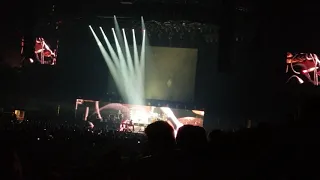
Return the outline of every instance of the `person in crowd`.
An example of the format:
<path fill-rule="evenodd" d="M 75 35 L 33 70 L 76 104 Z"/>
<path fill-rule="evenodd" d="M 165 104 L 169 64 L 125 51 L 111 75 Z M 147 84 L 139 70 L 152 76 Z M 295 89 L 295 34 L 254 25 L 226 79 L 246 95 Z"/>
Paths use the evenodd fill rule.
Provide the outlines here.
<path fill-rule="evenodd" d="M 206 179 L 208 170 L 207 168 L 210 161 L 209 162 L 208 146 L 206 131 L 201 127 L 190 125 L 185 125 L 180 127 L 177 133 L 176 141 L 177 145 L 181 152 L 182 156 L 180 160 L 180 166 L 183 170 L 188 172 L 188 176 L 184 177 L 184 179 Z"/>
<path fill-rule="evenodd" d="M 207 138 L 206 131 L 201 127 L 190 125 L 185 125 L 180 128 L 179 128 L 176 139 L 177 144 L 180 149 L 186 152 L 193 153 L 203 153 L 207 147 Z"/>
<path fill-rule="evenodd" d="M 132 173 L 132 178 L 137 180 L 148 179 L 179 179 L 180 173 L 181 175 L 179 164 L 178 154 L 175 148 L 175 141 L 174 130 L 171 125 L 164 121 L 157 121 L 152 123 L 145 128 L 145 133 L 147 137 L 147 148 L 149 149 L 150 155 L 141 159 L 137 164 L 134 172 L 138 172 L 143 169 L 143 173 Z M 159 170 L 164 171 L 159 174 Z"/>
<path fill-rule="evenodd" d="M 6 147 L 2 147 L 1 151 L 0 168 L 0 179 L 17 180 L 22 180 L 23 176 L 22 171 L 22 167 L 20 159 L 16 151 L 8 145 L 4 146 Z"/>

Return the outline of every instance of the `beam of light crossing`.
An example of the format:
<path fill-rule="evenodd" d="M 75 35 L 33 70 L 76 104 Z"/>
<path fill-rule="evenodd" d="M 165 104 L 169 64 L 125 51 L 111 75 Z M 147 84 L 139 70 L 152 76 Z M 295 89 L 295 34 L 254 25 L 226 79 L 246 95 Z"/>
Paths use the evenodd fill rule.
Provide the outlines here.
<path fill-rule="evenodd" d="M 131 79 L 129 83 L 130 83 L 131 90 L 133 93 L 134 98 L 135 96 L 135 101 L 139 104 L 143 104 L 142 99 L 143 101 L 144 96 L 143 95 L 143 91 L 139 90 L 142 88 L 135 88 L 138 84 L 139 86 L 139 79 L 137 78 L 133 63 L 133 61 L 129 47 L 126 36 L 125 30 L 123 29 L 122 28 L 124 40 L 125 46 L 126 55 L 127 65 L 129 73 L 129 75 L 130 79 Z"/>
<path fill-rule="evenodd" d="M 137 81 L 137 91 L 141 92 L 144 91 L 140 89 L 144 89 L 143 83 L 140 81 L 142 81 L 142 77 L 141 72 L 142 74 L 140 67 L 141 67 L 140 64 L 139 56 L 138 51 L 135 35 L 135 31 L 136 30 L 132 29 L 133 38 L 134 56 L 134 70 L 136 75 Z M 144 93 L 142 96 L 144 97 Z"/>
<path fill-rule="evenodd" d="M 139 63 L 140 65 L 139 61 L 139 57 L 137 45 L 135 35 L 135 31 L 136 30 L 132 29 L 133 36 L 133 40 L 134 54 L 134 65 L 136 74 L 138 77 L 139 69 Z"/>
<path fill-rule="evenodd" d="M 89 26 L 90 29 L 94 37 L 95 41 L 96 41 L 101 53 L 102 54 L 104 59 L 106 63 L 109 68 L 110 72 L 112 76 L 115 80 L 116 86 L 118 87 L 120 94 L 124 97 L 122 98 L 127 98 L 125 92 L 123 90 L 123 84 L 116 80 L 118 75 L 116 68 L 109 55 L 103 46 L 100 40 L 99 39 L 91 26 Z"/>
<path fill-rule="evenodd" d="M 133 40 L 133 56 L 131 54 L 127 39 L 125 30 L 123 28 L 121 33 L 119 25 L 115 16 L 114 17 L 115 28 L 112 28 L 112 31 L 114 38 L 116 50 L 112 46 L 103 29 L 100 26 L 100 30 L 102 34 L 110 54 L 108 54 L 99 39 L 96 35 L 91 26 L 89 26 L 97 42 L 101 52 L 110 70 L 112 76 L 120 93 L 124 100 L 131 104 L 144 104 L 144 100 L 145 62 L 145 52 L 146 32 L 143 28 L 142 35 L 142 41 L 140 59 L 139 56 L 138 49 L 136 40 L 135 35 L 134 29 L 132 30 Z"/>
<path fill-rule="evenodd" d="M 145 77 L 145 44 L 146 34 L 146 30 L 143 30 L 143 37 L 141 50 L 140 59 L 140 68 L 141 74 L 140 72 L 141 87 L 142 87 L 141 89 L 142 93 L 144 97 L 144 89 L 145 85 L 144 87 Z"/>
<path fill-rule="evenodd" d="M 105 41 L 107 45 L 107 47 L 110 52 L 111 58 L 112 56 L 113 61 L 115 64 L 117 68 L 121 68 L 120 67 L 119 59 L 111 44 L 110 43 L 110 42 L 105 34 L 103 29 L 102 28 L 101 26 L 100 28 L 101 32 Z"/>
<path fill-rule="evenodd" d="M 152 51 L 149 40 L 148 35 L 147 29 L 145 23 L 144 18 L 145 17 L 141 16 L 141 25 L 143 32 L 143 40 L 142 44 L 143 48 L 140 50 L 144 52 L 140 52 L 145 56 L 144 58 L 141 58 L 141 69 L 143 69 L 143 74 L 142 72 L 143 78 L 142 76 L 143 82 L 144 83 L 145 83 L 145 72 L 146 67 L 148 67 L 150 68 L 155 65 L 152 59 L 148 59 L 148 64 L 146 64 L 145 57 L 152 57 Z M 145 87 L 145 84 L 144 85 L 143 83 L 143 87 Z M 143 92 L 143 93 L 144 94 L 146 92 Z M 144 88 L 142 89 L 144 90 Z"/>
<path fill-rule="evenodd" d="M 133 60 L 130 52 L 129 46 L 127 41 L 126 34 L 124 29 L 122 29 L 123 33 L 124 40 L 125 44 L 126 57 L 127 63 L 129 69 L 130 75 L 128 76 L 132 77 L 134 76 Z"/>
<path fill-rule="evenodd" d="M 114 38 L 116 45 L 118 55 L 120 63 L 120 69 L 118 69 L 121 73 L 122 77 L 124 81 L 124 86 L 126 93 L 128 97 L 129 103 L 134 103 L 133 100 L 133 96 L 130 95 L 130 91 L 132 90 L 130 84 L 130 77 L 128 75 L 128 71 L 126 61 L 123 54 L 121 47 L 117 38 L 117 36 L 113 27 L 112 30 Z"/>
<path fill-rule="evenodd" d="M 119 44 L 122 50 L 124 47 L 124 41 L 120 28 L 119 24 L 117 20 L 117 18 L 114 14 L 114 21 L 116 36 L 117 34 Z"/>

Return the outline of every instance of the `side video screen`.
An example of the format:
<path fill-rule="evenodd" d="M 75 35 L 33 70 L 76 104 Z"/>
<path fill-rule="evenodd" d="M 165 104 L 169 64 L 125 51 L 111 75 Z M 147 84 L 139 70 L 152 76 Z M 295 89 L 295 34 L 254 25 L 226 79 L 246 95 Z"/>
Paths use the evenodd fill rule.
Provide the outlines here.
<path fill-rule="evenodd" d="M 59 42 L 58 35 L 58 31 L 60 22 L 57 22 L 53 24 L 40 25 L 36 26 L 33 36 L 34 38 L 33 42 L 26 44 L 25 41 L 25 37 L 22 37 L 21 42 L 21 54 L 23 58 L 22 64 L 32 64 L 53 65 L 57 65 L 58 53 Z M 33 52 L 26 52 L 26 45 L 30 46 L 34 46 L 32 47 L 28 47 L 28 49 L 33 49 Z"/>
<path fill-rule="evenodd" d="M 288 75 L 287 83 L 294 84 L 311 84 L 317 86 L 319 85 L 319 77 L 320 73 L 319 69 L 320 65 L 320 61 L 317 54 L 313 53 L 295 53 L 287 52 L 286 63 L 286 72 Z"/>

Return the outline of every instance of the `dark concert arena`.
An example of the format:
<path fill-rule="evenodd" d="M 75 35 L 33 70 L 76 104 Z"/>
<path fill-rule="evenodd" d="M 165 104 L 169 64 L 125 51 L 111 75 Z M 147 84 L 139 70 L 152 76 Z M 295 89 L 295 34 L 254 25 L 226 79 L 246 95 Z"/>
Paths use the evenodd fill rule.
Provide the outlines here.
<path fill-rule="evenodd" d="M 45 1 L 7 1 L 0 2 L 1 14 L 0 74 L 1 78 L 0 103 L 0 180 L 90 180 L 209 180 L 260 179 L 264 180 L 319 179 L 317 171 L 319 135 L 319 69 L 320 36 L 316 26 L 320 17 L 317 13 L 319 5 L 302 2 L 287 2 L 239 0 L 129 0 L 63 1 L 59 0 Z"/>

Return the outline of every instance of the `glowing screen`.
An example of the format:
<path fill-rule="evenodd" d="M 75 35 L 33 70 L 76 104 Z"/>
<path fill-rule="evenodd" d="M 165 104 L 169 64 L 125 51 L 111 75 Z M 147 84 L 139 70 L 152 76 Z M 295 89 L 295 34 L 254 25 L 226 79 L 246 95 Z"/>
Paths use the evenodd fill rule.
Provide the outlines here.
<path fill-rule="evenodd" d="M 197 61 L 198 49 L 184 48 L 162 47 L 150 46 L 146 48 L 145 72 L 144 95 L 144 99 L 150 99 L 170 101 L 177 102 L 192 102 L 194 97 L 195 82 L 196 74 Z M 118 91 L 113 78 L 110 74 L 108 86 L 108 92 L 114 92 Z M 131 47 L 131 54 L 133 54 L 133 48 Z M 141 48 L 139 47 L 139 53 Z"/>
<path fill-rule="evenodd" d="M 115 122 L 112 124 L 118 124 L 117 127 L 125 122 L 129 122 L 133 125 L 134 131 L 143 131 L 146 126 L 151 123 L 157 121 L 166 121 L 174 127 L 175 130 L 184 125 L 188 124 L 202 127 L 203 123 L 204 111 L 196 110 L 177 109 L 173 108 L 165 107 L 147 106 L 126 104 L 102 102 L 90 100 L 76 99 L 76 111 L 77 117 L 86 120 L 94 122 L 97 120 L 105 122 Z"/>
<path fill-rule="evenodd" d="M 33 51 L 30 55 L 28 51 L 26 55 L 25 39 L 23 36 L 21 39 L 21 51 L 20 51 L 23 58 L 22 63 L 25 64 L 35 64 L 52 65 L 56 65 L 57 63 L 58 52 L 59 40 L 57 35 L 59 28 L 59 26 L 61 22 L 58 22 L 54 23 L 40 23 L 35 27 L 33 43 L 28 44 L 29 46 L 33 45 Z"/>
<path fill-rule="evenodd" d="M 319 70 L 320 62 L 317 54 L 311 53 L 292 53 L 288 52 L 287 54 L 286 63 L 287 63 L 286 68 L 286 72 L 289 76 L 288 75 L 287 83 L 304 84 L 312 84 L 318 86 L 319 84 Z"/>
<path fill-rule="evenodd" d="M 193 100 L 194 94 L 195 81 L 198 49 L 177 48 L 161 47 L 150 47 L 150 53 L 146 52 L 145 87 L 145 99 L 154 99 L 174 101 L 181 102 L 190 102 Z"/>

